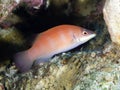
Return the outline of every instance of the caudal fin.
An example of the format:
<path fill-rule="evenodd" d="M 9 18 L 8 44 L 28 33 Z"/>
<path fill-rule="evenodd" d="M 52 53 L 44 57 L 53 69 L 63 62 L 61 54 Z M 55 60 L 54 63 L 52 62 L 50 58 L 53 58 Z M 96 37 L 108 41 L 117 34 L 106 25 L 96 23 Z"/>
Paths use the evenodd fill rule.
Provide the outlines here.
<path fill-rule="evenodd" d="M 29 58 L 31 57 L 29 57 L 27 52 L 25 51 L 18 53 L 14 56 L 14 61 L 16 66 L 20 71 L 21 72 L 25 72 L 29 71 L 32 66 L 33 62 L 34 61 Z"/>

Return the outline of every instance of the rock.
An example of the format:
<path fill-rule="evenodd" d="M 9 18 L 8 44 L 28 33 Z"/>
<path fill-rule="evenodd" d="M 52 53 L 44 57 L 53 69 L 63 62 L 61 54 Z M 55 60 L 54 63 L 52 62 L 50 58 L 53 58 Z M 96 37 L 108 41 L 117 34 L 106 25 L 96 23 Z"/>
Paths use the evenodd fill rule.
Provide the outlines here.
<path fill-rule="evenodd" d="M 120 0 L 106 0 L 105 5 L 103 10 L 104 16 L 105 21 L 108 27 L 108 30 L 110 34 L 110 36 L 113 42 L 119 44 L 120 46 Z"/>
<path fill-rule="evenodd" d="M 73 13 L 77 14 L 75 15 L 79 15 L 86 16 L 92 14 L 90 13 L 96 10 L 96 3 L 99 1 L 95 0 L 90 1 L 92 0 L 76 0 L 74 3 L 74 0 L 72 6 L 73 6 L 72 10 L 73 8 Z"/>
<path fill-rule="evenodd" d="M 13 72 L 14 68 L 14 67 L 8 68 L 8 70 L 2 74 L 1 84 L 5 83 L 4 84 L 3 88 L 4 87 L 9 90 L 13 90 L 13 86 L 15 90 L 58 90 L 89 90 L 87 89 L 94 90 L 111 90 L 119 90 L 120 82 L 120 74 L 119 70 L 120 70 L 119 56 L 120 49 L 116 45 L 112 45 L 111 52 L 108 54 L 97 53 L 95 51 L 90 53 L 86 52 L 81 52 L 73 54 L 72 53 L 73 56 L 68 59 L 68 63 L 64 65 L 60 64 L 61 60 L 60 58 L 52 58 L 57 62 L 52 62 L 45 64 L 39 68 L 39 67 L 24 74 L 17 73 L 13 73 L 9 72 L 12 70 Z M 95 58 L 90 55 L 94 53 L 96 53 L 96 54 Z M 42 72 L 42 74 L 39 73 Z M 105 47 L 108 48 L 110 47 Z"/>
<path fill-rule="evenodd" d="M 40 9 L 40 7 L 44 4 L 46 0 L 0 0 L 0 23 L 4 21 L 11 13 L 12 15 L 12 11 L 16 9 L 18 8 L 16 7 L 20 7 L 19 6 L 24 4 L 22 3 L 25 3 L 27 7 L 28 5 L 29 8 Z"/>
<path fill-rule="evenodd" d="M 14 28 L 11 27 L 11 28 L 6 29 L 8 30 L 4 29 L 0 29 L 0 41 L 2 41 L 2 40 L 6 42 L 13 43 L 11 44 L 16 44 L 20 45 L 23 44 L 24 40 L 23 42 L 22 38 L 23 40 L 22 36 L 19 31 L 18 31 Z"/>
<path fill-rule="evenodd" d="M 7 16 L 11 14 L 12 10 L 16 7 L 20 0 L 0 0 L 0 23 L 4 20 L 5 20 Z"/>
<path fill-rule="evenodd" d="M 36 66 L 31 69 L 30 72 L 24 73 L 19 73 L 17 67 L 16 69 L 13 61 L 12 64 L 8 64 L 1 65 L 0 74 L 0 86 L 1 86 L 7 90 L 119 90 L 120 84 L 120 57 L 119 53 L 120 51 L 119 47 L 117 47 L 111 44 L 112 43 L 106 43 L 106 41 L 108 42 L 110 39 L 108 36 L 108 32 L 104 26 L 104 22 L 100 20 L 100 10 L 96 9 L 95 8 L 97 4 L 97 8 L 101 9 L 102 2 L 99 0 L 92 0 L 94 1 L 86 0 L 54 0 L 48 0 L 51 1 L 50 4 L 56 6 L 53 8 L 57 13 L 57 14 L 61 15 L 61 12 L 67 11 L 67 10 L 72 9 L 75 16 L 84 16 L 84 17 L 88 16 L 90 18 L 87 18 L 86 23 L 84 22 L 87 27 L 92 29 L 93 27 L 96 32 L 97 32 L 97 37 L 89 42 L 80 47 L 77 48 L 75 52 L 74 51 L 70 51 L 62 54 L 56 55 L 52 58 L 51 62 Z M 24 43 L 26 40 L 22 34 L 21 32 L 20 34 L 21 28 L 14 27 L 15 23 L 16 25 L 16 21 L 15 21 L 14 25 L 6 29 L 4 28 L 5 29 L 0 28 L 0 40 L 5 42 L 4 43 L 6 44 L 1 45 L 3 42 L 0 43 L 2 51 L 6 51 L 5 56 L 5 58 L 7 53 L 11 54 L 13 49 L 19 49 L 19 45 L 24 47 L 27 45 Z M 23 21 L 23 17 L 22 16 L 21 21 L 23 28 L 28 24 L 28 28 L 36 22 L 41 26 L 45 24 L 45 28 L 48 24 L 44 23 L 45 22 L 49 21 L 53 23 L 55 21 L 52 19 L 39 19 L 44 21 L 44 22 L 40 23 L 37 22 L 38 16 L 36 20 L 33 15 L 29 18 L 25 17 L 28 20 L 25 25 Z M 70 20 L 74 25 L 74 21 L 77 25 L 82 25 L 79 23 L 82 23 L 82 19 L 80 17 L 77 22 L 74 18 L 70 18 Z M 54 10 L 53 13 L 51 9 L 49 12 L 52 16 L 50 18 L 54 17 Z M 30 18 L 31 18 L 36 21 L 31 23 L 29 22 Z M 22 30 L 25 31 L 30 32 L 29 28 L 25 29 Z M 97 1 L 100 1 L 101 5 L 99 6 Z M 71 4 L 66 10 L 66 4 L 69 6 L 69 4 Z M 60 7 L 64 6 L 65 4 L 65 7 L 61 9 Z M 95 13 L 91 15 L 90 14 L 95 11 Z M 37 26 L 36 27 L 32 30 L 36 30 Z M 43 15 L 48 14 L 48 13 L 44 13 Z M 89 24 L 92 24 L 92 28 L 91 27 Z M 17 20 L 14 17 L 13 20 Z M 29 32 L 28 34 L 24 34 L 29 36 Z M 89 5 L 87 7 L 85 6 L 84 5 Z M 10 47 L 7 49 L 8 45 Z M 6 58 L 10 60 L 12 59 L 8 58 Z M 0 60 L 4 60 L 5 59 L 0 59 Z M 72 1 L 75 3 L 71 3 Z M 85 3 L 83 5 L 81 3 Z M 88 21 L 92 21 L 91 23 Z M 105 42 L 106 44 L 105 46 L 104 44 Z M 4 49 L 2 49 L 3 47 L 4 45 Z M 59 16 L 62 17 L 64 16 Z M 103 49 L 104 46 L 104 51 Z"/>

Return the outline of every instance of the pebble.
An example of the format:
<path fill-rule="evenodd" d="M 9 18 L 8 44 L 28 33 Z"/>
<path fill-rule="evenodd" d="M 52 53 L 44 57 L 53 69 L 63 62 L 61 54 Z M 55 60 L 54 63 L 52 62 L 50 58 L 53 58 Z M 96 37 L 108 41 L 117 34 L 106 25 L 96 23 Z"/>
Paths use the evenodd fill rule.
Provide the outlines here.
<path fill-rule="evenodd" d="M 91 54 L 91 57 L 93 57 L 93 59 L 96 55 L 95 51 L 94 53 L 93 51 Z"/>

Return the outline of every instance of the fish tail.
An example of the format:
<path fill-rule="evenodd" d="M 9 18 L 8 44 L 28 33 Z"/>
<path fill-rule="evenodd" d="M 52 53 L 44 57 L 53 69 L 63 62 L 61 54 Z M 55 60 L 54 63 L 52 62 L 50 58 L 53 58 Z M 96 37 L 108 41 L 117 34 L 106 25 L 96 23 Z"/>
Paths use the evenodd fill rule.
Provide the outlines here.
<path fill-rule="evenodd" d="M 33 64 L 33 60 L 31 60 L 29 55 L 28 55 L 27 51 L 22 51 L 24 52 L 20 52 L 16 54 L 15 53 L 14 60 L 16 67 L 21 71 L 19 72 L 24 72 L 29 71 Z"/>

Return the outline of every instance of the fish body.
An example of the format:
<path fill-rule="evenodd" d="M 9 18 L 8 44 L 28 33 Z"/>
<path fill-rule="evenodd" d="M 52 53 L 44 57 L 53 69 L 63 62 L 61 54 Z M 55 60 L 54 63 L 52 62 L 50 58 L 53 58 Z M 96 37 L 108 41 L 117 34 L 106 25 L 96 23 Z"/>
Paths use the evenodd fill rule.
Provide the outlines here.
<path fill-rule="evenodd" d="M 27 50 L 16 54 L 15 57 L 15 63 L 18 68 L 21 72 L 25 72 L 29 70 L 32 66 L 34 61 L 36 61 L 36 59 L 39 63 L 43 63 L 49 60 L 53 55 L 70 50 L 86 42 L 92 38 L 95 37 L 96 34 L 93 32 L 84 28 L 78 26 L 72 25 L 60 25 L 49 29 L 46 31 L 39 34 L 35 40 L 35 41 L 30 49 Z"/>

